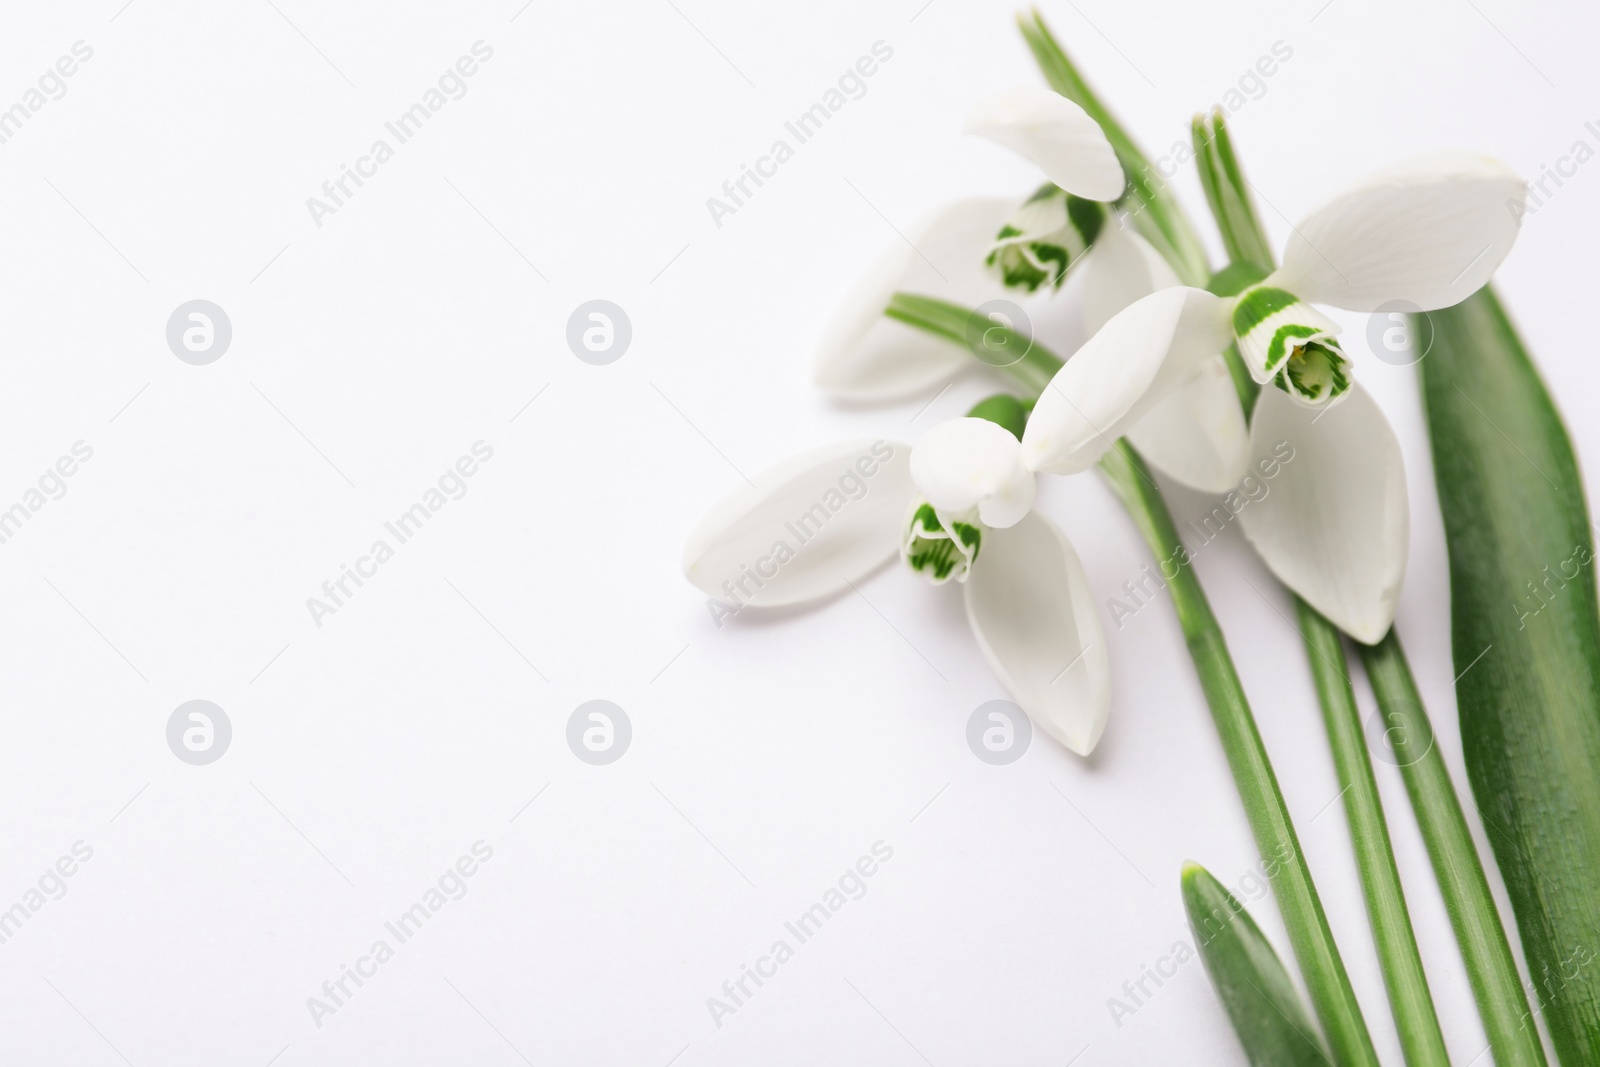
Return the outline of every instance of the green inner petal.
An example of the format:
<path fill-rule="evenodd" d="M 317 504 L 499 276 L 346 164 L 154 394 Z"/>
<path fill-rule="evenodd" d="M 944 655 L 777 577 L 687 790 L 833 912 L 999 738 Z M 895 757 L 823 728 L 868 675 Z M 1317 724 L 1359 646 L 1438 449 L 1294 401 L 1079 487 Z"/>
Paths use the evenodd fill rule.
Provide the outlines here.
<path fill-rule="evenodd" d="M 1323 332 L 1320 328 L 1292 323 L 1280 327 L 1274 334 L 1268 348 L 1265 366 L 1269 369 L 1277 365 L 1284 357 L 1288 339 L 1312 337 Z M 1297 347 L 1296 352 L 1302 351 Z"/>
<path fill-rule="evenodd" d="M 1297 349 L 1285 364 L 1282 372 L 1275 381 L 1280 388 L 1309 402 L 1328 403 L 1348 391 L 1351 381 L 1348 371 L 1348 361 L 1334 345 L 1326 342 L 1314 342 Z"/>
<path fill-rule="evenodd" d="M 1042 285 L 1051 284 L 1059 288 L 1069 271 L 1089 249 L 1104 227 L 1110 211 L 1105 204 L 1068 194 L 1057 186 L 1047 183 L 1025 201 L 999 231 L 984 262 L 997 272 L 1006 286 L 1034 292 Z"/>
<path fill-rule="evenodd" d="M 916 509 L 909 522 L 902 555 L 906 563 L 914 570 L 926 574 L 936 585 L 953 578 L 964 580 L 981 547 L 982 531 L 978 524 L 956 521 L 944 525 L 930 504 L 924 502 Z"/>

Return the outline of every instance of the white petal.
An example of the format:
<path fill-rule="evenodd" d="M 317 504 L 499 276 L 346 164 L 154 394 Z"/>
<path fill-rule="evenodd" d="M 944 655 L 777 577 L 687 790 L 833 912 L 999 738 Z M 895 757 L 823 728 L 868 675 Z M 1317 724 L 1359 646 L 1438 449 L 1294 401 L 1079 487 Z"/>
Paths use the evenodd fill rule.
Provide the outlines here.
<path fill-rule="evenodd" d="M 898 552 L 902 523 L 913 494 L 910 472 L 910 446 L 898 442 L 862 440 L 825 446 L 794 457 L 766 471 L 713 507 L 689 536 L 682 557 L 688 581 L 712 597 L 734 605 L 776 606 L 813 600 L 837 592 Z"/>
<path fill-rule="evenodd" d="M 1249 431 L 1232 377 L 1221 354 L 1204 361 L 1191 379 L 1153 407 L 1127 431 L 1127 437 L 1150 463 L 1179 482 L 1204 492 L 1219 493 L 1233 489 L 1246 472 L 1251 459 Z"/>
<path fill-rule="evenodd" d="M 817 385 L 839 398 L 858 401 L 885 400 L 910 395 L 940 383 L 972 363 L 966 349 L 884 316 L 883 311 L 897 290 L 931 296 L 969 307 L 1006 296 L 1007 290 L 985 269 L 984 260 L 994 239 L 1016 204 L 1004 198 L 973 198 L 954 202 L 923 219 L 887 248 L 846 295 L 821 336 L 814 356 L 813 375 Z"/>
<path fill-rule="evenodd" d="M 924 434 L 913 450 L 910 461 L 911 476 L 919 492 L 939 513 L 958 515 L 977 509 L 979 521 L 992 528 L 1010 527 L 1031 509 L 1035 493 L 1035 475 L 1021 464 L 1021 444 L 1011 432 L 989 420 L 980 418 L 957 418 L 939 424 Z"/>
<path fill-rule="evenodd" d="M 1117 314 L 1072 356 L 1045 389 L 1029 420 L 1023 440 L 1023 460 L 1031 470 L 1068 474 L 1089 468 L 1122 435 L 1174 389 L 1188 382 L 1204 361 L 1220 354 L 1231 340 L 1226 301 L 1200 289 L 1173 287 L 1148 295 Z"/>
<path fill-rule="evenodd" d="M 1380 640 L 1392 625 L 1406 565 L 1409 533 L 1408 501 L 1402 454 L 1394 432 L 1375 400 L 1357 383 L 1342 404 L 1318 410 L 1297 404 L 1276 388 L 1263 388 L 1252 421 L 1252 454 L 1259 463 L 1276 464 L 1276 474 L 1259 467 L 1267 493 L 1239 512 L 1242 529 L 1275 576 L 1348 634 L 1369 645 Z"/>
<path fill-rule="evenodd" d="M 1110 707 L 1110 673 L 1105 639 L 1082 564 L 1067 538 L 1048 520 L 1034 511 L 1012 528 L 989 532 L 964 590 L 969 624 L 995 676 L 1040 729 L 1080 755 L 1089 755 L 1102 735 Z"/>
<path fill-rule="evenodd" d="M 1425 311 L 1457 304 L 1485 284 L 1513 245 L 1523 211 L 1525 188 L 1521 178 L 1498 160 L 1452 153 L 1423 156 L 1380 170 L 1311 213 L 1289 239 L 1282 266 L 1272 282 L 1306 300 L 1358 311 L 1372 311 L 1387 302 L 1408 302 Z"/>
<path fill-rule="evenodd" d="M 1099 331 L 1113 316 L 1139 299 L 1159 290 L 1180 285 L 1180 280 L 1159 253 L 1136 231 L 1109 223 L 1102 228 L 1081 269 L 1085 276 L 1083 296 L 1085 325 L 1091 335 Z"/>
<path fill-rule="evenodd" d="M 1098 124 L 1077 104 L 1055 92 L 1037 87 L 1023 87 L 1004 91 L 979 102 L 969 114 L 962 132 L 982 136 L 1010 149 L 1037 165 L 1052 182 L 1074 195 L 1109 202 L 1122 194 L 1126 179 L 1115 152 Z"/>

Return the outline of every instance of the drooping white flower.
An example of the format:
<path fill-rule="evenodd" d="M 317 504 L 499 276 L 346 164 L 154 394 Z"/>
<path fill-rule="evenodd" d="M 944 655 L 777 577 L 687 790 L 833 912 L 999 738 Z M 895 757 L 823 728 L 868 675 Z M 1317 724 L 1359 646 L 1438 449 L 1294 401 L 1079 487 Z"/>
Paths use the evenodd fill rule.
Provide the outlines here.
<path fill-rule="evenodd" d="M 1108 139 L 1097 123 L 1078 104 L 1046 88 L 1024 87 L 1004 91 L 979 102 L 969 115 L 963 131 L 1001 144 L 1037 165 L 1049 180 L 1015 210 L 997 233 L 984 261 L 1007 286 L 1033 292 L 1043 285 L 1058 288 L 1107 228 L 1117 228 L 1109 202 L 1120 197 L 1125 187 L 1124 171 Z"/>
<path fill-rule="evenodd" d="M 1474 157 L 1436 156 L 1383 170 L 1311 214 L 1294 232 L 1280 270 L 1233 298 L 1220 298 L 1194 288 L 1166 289 L 1141 298 L 1119 312 L 1063 367 L 1043 393 L 1024 433 L 1024 458 L 1033 469 L 1065 473 L 1086 469 L 1124 433 L 1169 474 L 1187 458 L 1220 473 L 1194 445 L 1205 438 L 1200 426 L 1225 427 L 1222 440 L 1241 433 L 1237 400 L 1213 361 L 1234 341 L 1256 381 L 1278 387 L 1262 391 L 1250 428 L 1245 460 L 1286 445 L 1296 458 L 1282 465 L 1265 498 L 1241 512 L 1242 528 L 1271 571 L 1343 630 L 1362 641 L 1379 641 L 1392 623 L 1408 547 L 1404 466 L 1392 430 L 1372 398 L 1354 386 L 1333 322 L 1307 302 L 1314 299 L 1341 308 L 1369 311 L 1396 301 L 1423 312 L 1459 302 L 1486 282 L 1514 242 L 1523 186 L 1503 165 Z"/>
<path fill-rule="evenodd" d="M 1408 311 L 1429 311 L 1457 304 L 1485 284 L 1516 241 L 1525 189 L 1522 180 L 1503 164 L 1488 158 L 1459 154 L 1436 154 L 1405 161 L 1376 172 L 1312 212 L 1293 229 L 1280 268 L 1233 299 L 1232 327 L 1245 364 L 1258 384 L 1272 383 L 1296 400 L 1314 407 L 1338 401 L 1352 384 L 1348 361 L 1337 340 L 1338 325 L 1312 305 L 1319 304 L 1368 313 L 1386 304 L 1409 305 Z"/>
<path fill-rule="evenodd" d="M 883 316 L 895 292 L 934 297 L 968 309 L 1018 295 L 1006 283 L 1032 291 L 1047 282 L 1056 285 L 1081 261 L 1090 276 L 1131 269 L 1137 283 L 1154 251 L 1136 234 L 1119 226 L 1105 203 L 1120 196 L 1124 182 L 1121 166 L 1100 127 L 1073 102 L 1045 89 L 1018 89 L 982 101 L 967 119 L 966 131 L 997 141 L 1037 162 L 1052 182 L 1022 204 L 1001 197 L 958 200 L 925 217 L 898 238 L 848 292 L 821 336 L 814 355 L 815 383 L 835 397 L 851 401 L 890 401 L 941 385 L 973 364 L 966 347 Z"/>
<path fill-rule="evenodd" d="M 1040 729 L 1083 756 L 1097 745 L 1109 712 L 1109 661 L 1097 611 L 1081 562 L 1062 532 L 1032 509 L 1035 477 L 1021 460 L 1021 445 L 1010 432 L 988 420 L 964 417 L 930 429 L 915 449 L 893 442 L 856 442 L 815 450 L 763 473 L 713 508 L 690 537 L 683 559 L 688 580 L 723 605 L 712 612 L 719 617 L 750 605 L 780 605 L 820 599 L 848 588 L 897 553 L 937 585 L 953 579 L 963 586 L 969 623 L 988 663 L 1002 684 Z"/>
<path fill-rule="evenodd" d="M 1053 523 L 1032 509 L 1037 479 L 1024 460 L 1020 441 L 1009 431 L 988 419 L 951 419 L 927 432 L 912 452 L 911 475 L 920 497 L 914 502 L 901 557 L 939 585 L 951 577 L 963 583 L 968 622 L 993 673 L 1042 730 L 1079 754 L 1088 755 L 1099 741 L 1110 711 L 1109 664 L 1099 615 L 1081 563 L 1068 539 Z"/>

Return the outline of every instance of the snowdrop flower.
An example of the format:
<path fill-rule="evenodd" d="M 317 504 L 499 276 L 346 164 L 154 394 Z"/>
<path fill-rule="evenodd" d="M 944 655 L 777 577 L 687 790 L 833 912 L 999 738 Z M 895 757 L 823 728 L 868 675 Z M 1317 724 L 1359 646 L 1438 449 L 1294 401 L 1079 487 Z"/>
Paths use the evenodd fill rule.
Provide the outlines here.
<path fill-rule="evenodd" d="M 1081 562 L 1063 533 L 1033 508 L 1035 474 L 1022 463 L 1022 445 L 1008 430 L 986 419 L 962 418 L 931 429 L 914 450 L 895 442 L 852 442 L 811 451 L 765 472 L 715 506 L 688 539 L 683 559 L 689 581 L 714 599 L 712 613 L 718 620 L 749 605 L 793 604 L 838 594 L 897 554 L 938 585 L 953 580 L 963 587 L 967 616 L 978 645 L 999 681 L 1041 729 L 1081 756 L 1093 751 L 1109 714 L 1109 664 L 1098 612 Z"/>
<path fill-rule="evenodd" d="M 1031 469 L 1067 474 L 1088 468 L 1124 433 L 1163 471 L 1189 460 L 1219 474 L 1228 464 L 1198 446 L 1208 438 L 1201 427 L 1222 428 L 1231 440 L 1239 408 L 1230 386 L 1212 367 L 1229 343 L 1236 343 L 1255 380 L 1278 386 L 1262 391 L 1250 426 L 1242 477 L 1250 456 L 1267 456 L 1286 443 L 1292 451 L 1264 497 L 1238 512 L 1243 531 L 1276 576 L 1351 636 L 1368 644 L 1380 640 L 1392 624 L 1408 551 L 1408 513 L 1403 461 L 1395 435 L 1374 400 L 1352 382 L 1334 323 L 1307 301 L 1367 312 L 1397 301 L 1425 311 L 1458 303 L 1486 282 L 1514 242 L 1523 186 L 1503 165 L 1476 157 L 1448 156 L 1408 162 L 1379 172 L 1314 212 L 1294 230 L 1280 270 L 1231 299 L 1183 286 L 1154 292 L 1113 315 L 1052 380 L 1034 410 L 1023 439 L 1023 458 Z"/>
<path fill-rule="evenodd" d="M 1059 289 L 1068 272 L 1082 260 L 1112 218 L 1107 202 L 1116 200 L 1125 190 L 1125 177 L 1120 162 L 1101 128 L 1079 105 L 1048 89 L 1024 87 L 1001 92 L 980 102 L 968 116 L 963 132 L 991 139 L 1036 164 L 1050 180 L 1014 211 L 998 232 L 985 261 L 1007 286 L 1033 291 L 1047 283 Z"/>
<path fill-rule="evenodd" d="M 1351 389 L 1348 361 L 1337 340 L 1338 325 L 1312 305 L 1323 304 L 1348 310 L 1371 312 L 1385 305 L 1409 305 L 1408 310 L 1429 311 L 1457 304 L 1487 282 L 1515 241 L 1525 189 L 1519 176 L 1493 159 L 1457 154 L 1439 154 L 1412 159 L 1376 172 L 1311 213 L 1294 228 L 1278 271 L 1234 297 L 1230 310 L 1232 330 L 1247 368 L 1259 384 L 1272 383 L 1300 403 L 1315 406 L 1335 403 Z"/>
<path fill-rule="evenodd" d="M 984 101 L 970 114 L 964 130 L 1001 143 L 1037 163 L 1051 181 L 1020 206 L 1002 197 L 957 200 L 921 220 L 879 258 L 849 292 L 821 336 L 814 358 L 814 381 L 829 394 L 850 401 L 890 401 L 940 385 L 973 364 L 968 350 L 883 315 L 896 292 L 935 297 L 969 309 L 1016 296 L 1008 284 L 1032 291 L 1047 281 L 1058 286 L 1069 270 L 1090 259 L 1099 265 L 1085 270 L 1110 275 L 1101 285 L 1125 287 L 1120 271 L 1144 272 L 1157 255 L 1139 236 L 1119 226 L 1104 201 L 1115 200 L 1124 190 L 1124 178 L 1120 163 L 1100 127 L 1075 103 L 1045 89 L 1016 89 Z"/>

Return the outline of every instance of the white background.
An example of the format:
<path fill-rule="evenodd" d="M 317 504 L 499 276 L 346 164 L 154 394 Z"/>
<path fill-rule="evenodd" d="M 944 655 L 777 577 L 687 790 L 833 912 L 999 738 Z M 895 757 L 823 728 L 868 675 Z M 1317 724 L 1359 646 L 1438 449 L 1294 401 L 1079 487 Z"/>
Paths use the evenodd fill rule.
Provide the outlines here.
<path fill-rule="evenodd" d="M 1243 1062 L 1199 964 L 1192 961 L 1117 1026 L 1107 1002 L 1185 936 L 1177 872 L 1192 857 L 1236 887 L 1256 863 L 1251 840 L 1168 603 L 1108 632 L 1116 698 L 1105 741 L 1086 761 L 1039 737 L 1016 765 L 983 765 L 963 740 L 972 709 L 1001 694 L 967 633 L 956 596 L 891 567 L 820 609 L 716 626 L 677 568 L 683 533 L 745 474 L 828 439 L 914 435 L 995 388 L 982 378 L 885 410 L 841 410 L 809 386 L 809 350 L 829 310 L 869 260 L 927 210 L 956 195 L 1028 193 L 1037 175 L 996 147 L 955 135 L 967 106 L 986 92 L 1039 79 L 1004 5 L 952 0 L 755 5 L 717 2 L 312 4 L 301 0 L 96 0 L 0 10 L 0 108 L 12 105 L 79 39 L 94 55 L 0 151 L 4 389 L 0 389 L 0 509 L 15 503 L 79 439 L 94 456 L 0 551 L 0 909 L 11 906 L 80 839 L 94 855 L 0 950 L 0 1058 L 9 1063 L 188 1064 L 1100 1064 Z M 1368 168 L 1435 146 L 1480 149 L 1534 177 L 1581 139 L 1600 149 L 1592 10 L 1497 0 L 1168 3 L 1047 3 L 1057 34 L 1151 154 L 1161 154 L 1279 40 L 1294 54 L 1231 121 L 1271 233 Z M 1398 1059 L 1322 728 L 1285 598 L 1232 532 L 1199 556 L 1380 1051 Z M 1587 165 L 1529 219 L 1499 282 L 1587 457 L 1600 450 L 1592 324 L 1600 164 Z M 1395 422 L 1409 462 L 1414 537 L 1399 622 L 1459 786 L 1443 545 L 1413 373 L 1368 356 L 1364 316 L 1345 317 L 1358 374 Z M 1456 1062 L 1488 1063 L 1464 973 L 1394 767 L 1378 771 L 1433 990 Z M 1148 557 L 1104 485 L 1089 477 L 1050 481 L 1040 500 L 1076 543 L 1102 602 Z M 336 614 L 315 626 L 305 603 L 481 439 L 494 459 Z M 704 204 L 881 39 L 894 56 L 832 121 L 719 229 Z M 480 39 L 494 58 L 343 207 L 316 227 L 305 204 Z M 319 1028 L 306 1004 L 478 840 L 494 850 L 467 887 Z M 894 855 L 838 915 L 719 1029 L 706 1005 L 878 840 Z M 580 363 L 563 340 L 571 310 L 592 297 L 616 301 L 633 320 L 632 347 L 609 367 Z M 633 721 L 632 748 L 610 767 L 582 764 L 564 742 L 568 715 L 594 697 L 618 702 Z M 164 341 L 168 314 L 194 297 L 216 301 L 233 321 L 232 347 L 210 367 L 180 363 Z M 195 697 L 226 708 L 235 737 L 219 763 L 189 767 L 166 747 L 168 715 Z M 1180 522 L 1211 505 L 1174 489 Z M 1198 212 L 1198 185 L 1189 166 L 1175 180 Z M 1252 909 L 1283 946 L 1272 903 Z"/>

